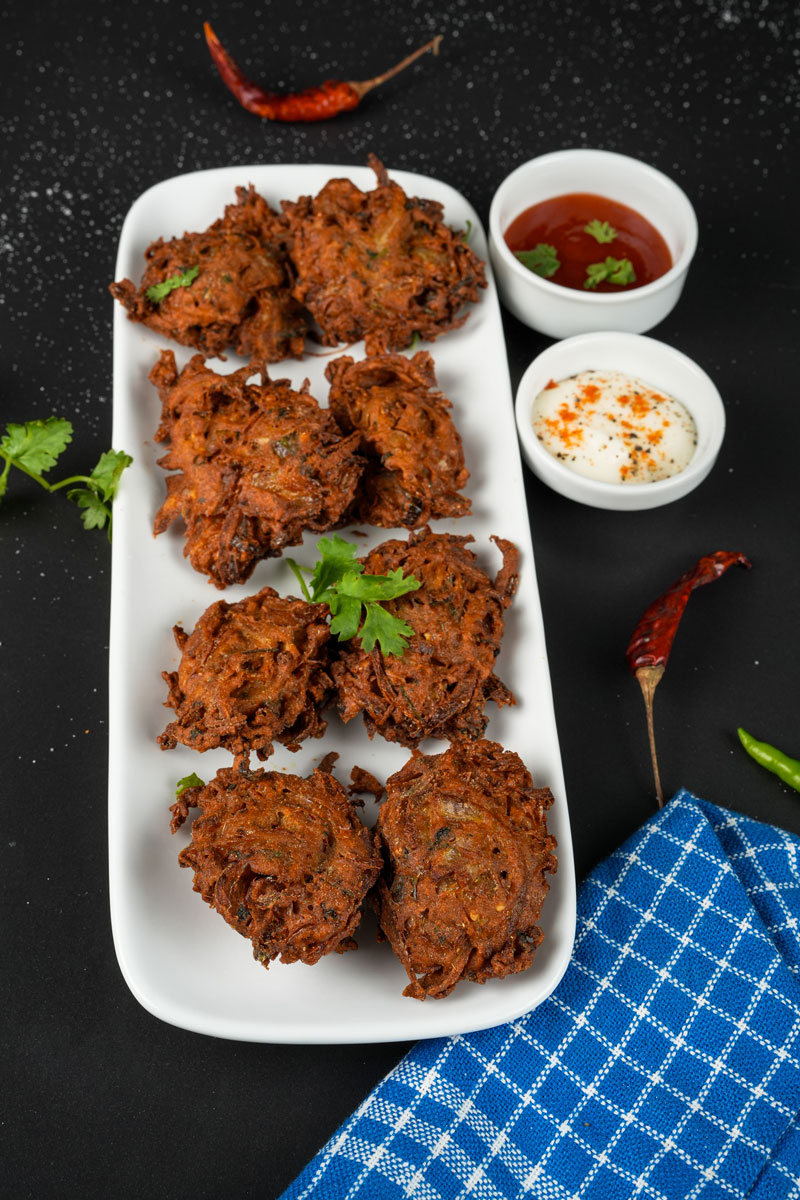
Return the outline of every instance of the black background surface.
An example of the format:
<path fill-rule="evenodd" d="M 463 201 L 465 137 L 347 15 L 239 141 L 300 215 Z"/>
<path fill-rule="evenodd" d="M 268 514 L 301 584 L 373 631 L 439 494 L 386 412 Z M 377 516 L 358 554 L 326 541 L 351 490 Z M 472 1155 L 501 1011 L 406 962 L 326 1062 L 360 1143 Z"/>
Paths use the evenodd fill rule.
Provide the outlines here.
<path fill-rule="evenodd" d="M 312 162 L 363 164 L 372 150 L 391 168 L 434 175 L 464 192 L 486 223 L 491 196 L 507 172 L 529 157 L 563 147 L 600 147 L 641 157 L 677 179 L 696 205 L 700 246 L 679 306 L 652 334 L 691 355 L 714 378 L 725 400 L 729 428 L 717 466 L 697 492 L 666 508 L 631 514 L 594 511 L 561 498 L 525 474 L 579 877 L 652 814 L 654 805 L 641 697 L 623 659 L 629 633 L 643 608 L 700 555 L 719 548 L 744 550 L 755 566 L 693 596 L 656 702 L 656 726 L 665 791 L 685 786 L 706 798 L 800 833 L 800 798 L 744 756 L 735 737 L 738 724 L 800 756 L 800 555 L 798 541 L 798 32 L 793 4 L 730 0 L 504 3 L 482 9 L 470 3 L 252 3 L 95 3 L 2 5 L 2 160 L 0 214 L 0 413 L 3 423 L 57 414 L 74 422 L 75 438 L 53 476 L 89 469 L 111 441 L 111 300 L 108 293 L 122 220 L 134 199 L 152 183 L 181 172 L 232 164 Z M 109 548 L 102 533 L 83 531 L 77 508 L 14 473 L 0 511 L 0 626 L 2 862 L 2 1121 L 4 1193 L 12 1197 L 275 1197 L 407 1047 L 403 1046 L 293 1047 L 229 1043 L 167 1027 L 138 1006 L 117 969 L 108 915 L 106 815 Z M 277 89 L 373 75 L 439 31 L 443 50 L 368 97 L 355 112 L 320 125 L 270 126 L 240 109 L 214 74 L 202 37 L 205 18 L 253 77 Z M 547 341 L 507 316 L 505 327 L 513 385 Z"/>

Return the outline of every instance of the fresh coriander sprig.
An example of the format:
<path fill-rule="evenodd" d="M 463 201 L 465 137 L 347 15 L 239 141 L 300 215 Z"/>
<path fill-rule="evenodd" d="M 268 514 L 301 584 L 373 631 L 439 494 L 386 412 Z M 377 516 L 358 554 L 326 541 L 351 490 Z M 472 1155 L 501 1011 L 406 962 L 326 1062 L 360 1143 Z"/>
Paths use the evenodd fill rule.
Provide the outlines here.
<path fill-rule="evenodd" d="M 298 580 L 305 599 L 311 603 L 326 603 L 331 611 L 331 630 L 341 641 L 358 637 L 364 652 L 371 652 L 377 642 L 383 655 L 401 656 L 413 631 L 408 623 L 388 612 L 380 603 L 418 589 L 421 585 L 414 575 L 405 576 L 401 567 L 384 576 L 364 574 L 364 565 L 356 558 L 357 548 L 335 533 L 332 538 L 322 537 L 317 544 L 319 558 L 313 568 L 302 567 L 291 558 L 286 559 Z M 310 575 L 309 587 L 302 573 Z"/>
<path fill-rule="evenodd" d="M 29 476 L 49 492 L 55 492 L 68 487 L 67 497 L 82 509 L 82 521 L 86 529 L 107 527 L 109 541 L 112 533 L 112 505 L 122 473 L 133 460 L 124 452 L 111 450 L 104 452 L 90 475 L 73 475 L 52 484 L 43 477 L 51 470 L 72 439 L 73 427 L 65 418 L 49 417 L 42 420 L 7 424 L 5 434 L 0 441 L 0 457 L 5 461 L 0 480 L 0 501 L 6 492 L 10 470 L 12 466 Z"/>
<path fill-rule="evenodd" d="M 147 288 L 145 294 L 152 303 L 158 304 L 176 288 L 190 286 L 200 272 L 199 264 L 168 277 L 164 280 Z"/>
<path fill-rule="evenodd" d="M 533 249 L 516 251 L 514 253 L 518 260 L 527 268 L 533 272 L 545 278 L 550 278 L 556 273 L 560 266 L 560 262 L 558 258 L 556 248 L 550 244 L 538 243 Z"/>
<path fill-rule="evenodd" d="M 599 283 L 606 281 L 620 287 L 636 281 L 635 271 L 632 264 L 628 258 L 617 259 L 609 256 L 604 261 L 590 264 L 586 269 L 587 277 L 584 283 L 584 289 L 595 289 Z"/>
<path fill-rule="evenodd" d="M 615 240 L 617 236 L 617 230 L 606 221 L 601 221 L 598 219 L 592 219 L 584 228 L 584 232 L 593 237 L 598 243 L 607 244 Z"/>

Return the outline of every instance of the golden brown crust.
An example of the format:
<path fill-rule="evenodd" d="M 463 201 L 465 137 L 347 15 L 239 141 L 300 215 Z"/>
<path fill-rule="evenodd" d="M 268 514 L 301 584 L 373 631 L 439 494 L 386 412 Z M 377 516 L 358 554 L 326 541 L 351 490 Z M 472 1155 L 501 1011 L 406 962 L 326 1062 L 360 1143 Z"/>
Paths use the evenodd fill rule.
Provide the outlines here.
<path fill-rule="evenodd" d="M 420 589 L 383 604 L 392 614 L 407 622 L 415 632 L 401 657 L 383 656 L 377 647 L 368 654 L 353 642 L 343 644 L 332 669 L 341 717 L 347 722 L 362 713 L 370 737 L 377 731 L 388 740 L 414 747 L 427 737 L 447 739 L 479 738 L 486 728 L 485 704 L 491 700 L 499 705 L 514 704 L 513 695 L 492 671 L 504 630 L 504 613 L 516 589 L 518 554 L 512 543 L 494 538 L 503 555 L 503 567 L 493 583 L 479 565 L 476 556 L 466 547 L 472 537 L 433 533 L 428 528 L 412 534 L 408 541 L 390 540 L 381 544 L 363 559 L 366 573 L 383 575 L 399 567 L 422 582 Z"/>
<path fill-rule="evenodd" d="M 385 793 L 385 788 L 372 773 L 357 765 L 353 765 L 350 772 L 351 783 L 347 792 L 352 796 L 367 793 L 372 795 L 376 803 L 380 803 Z"/>
<path fill-rule="evenodd" d="M 422 350 L 409 359 L 403 355 L 379 355 L 357 362 L 347 355 L 333 360 L 325 370 L 330 384 L 329 407 L 344 432 L 357 431 L 360 436 L 359 451 L 368 461 L 359 491 L 357 513 L 360 520 L 384 528 L 419 528 L 434 519 L 463 516 L 470 511 L 470 501 L 459 493 L 468 482 L 461 440 L 450 415 L 450 402 L 436 386 L 433 358 Z"/>
<path fill-rule="evenodd" d="M 279 772 L 246 772 L 224 767 L 206 787 L 191 789 L 186 804 L 202 809 L 192 826 L 192 841 L 179 853 L 179 864 L 194 869 L 194 889 L 239 933 L 252 941 L 254 957 L 267 968 L 271 961 L 316 963 L 324 954 L 356 948 L 352 936 L 360 920 L 361 904 L 380 871 L 381 859 L 373 836 L 361 823 L 341 784 L 326 772 L 317 770 L 307 779 Z"/>
<path fill-rule="evenodd" d="M 486 286 L 484 265 L 460 234 L 444 224 L 442 206 L 434 201 L 407 197 L 401 187 L 391 181 L 381 163 L 371 154 L 368 160 L 378 179 L 374 190 L 364 193 L 348 179 L 331 179 L 314 198 L 307 196 L 281 205 L 289 221 L 288 249 L 297 277 L 293 292 L 297 300 L 313 314 L 325 344 L 350 343 L 365 337 L 367 353 L 404 349 L 417 337 L 430 341 L 467 320 L 464 306 L 478 300 L 479 289 Z"/>
<path fill-rule="evenodd" d="M 182 518 L 186 526 L 186 553 L 195 569 L 206 574 L 220 588 L 247 580 L 259 560 L 280 554 L 285 547 L 300 543 L 305 530 L 326 532 L 345 522 L 364 463 L 356 453 L 358 434 L 343 436 L 331 414 L 306 391 L 293 391 L 288 380 L 271 381 L 262 371 L 263 384 L 248 383 L 255 365 L 222 376 L 207 368 L 201 356 L 194 356 L 179 374 L 171 351 L 163 351 L 150 376 L 162 399 L 162 420 L 154 440 L 168 444 L 168 451 L 158 462 L 167 470 L 177 472 L 167 478 L 167 496 L 155 519 L 154 533 L 161 534 L 175 519 Z"/>
<path fill-rule="evenodd" d="M 553 801 L 549 789 L 536 789 L 519 756 L 488 740 L 455 743 L 442 755 L 413 757 L 401 770 L 390 777 L 376 827 L 383 847 L 386 865 L 374 898 L 381 929 L 411 979 L 403 994 L 420 999 L 446 997 L 460 980 L 482 982 L 528 969 L 543 936 L 538 921 L 549 886 L 546 876 L 556 871 L 555 839 L 546 832 L 546 811 Z"/>
<path fill-rule="evenodd" d="M 274 739 L 295 751 L 305 738 L 322 736 L 327 726 L 321 714 L 332 693 L 328 649 L 330 635 L 327 606 L 279 596 L 271 587 L 233 604 L 218 600 L 202 614 L 189 636 L 177 625 L 174 632 L 182 657 L 177 671 L 162 673 L 170 691 L 165 706 L 173 709 L 176 715 L 157 740 L 164 750 L 181 743 L 199 751 L 223 747 L 239 758 L 254 751 L 262 761 L 272 753 Z"/>
<path fill-rule="evenodd" d="M 302 357 L 309 318 L 291 293 L 290 266 L 284 250 L 285 222 L 251 186 L 237 189 L 237 204 L 228 205 L 223 216 L 202 233 L 186 233 L 180 238 L 154 241 L 145 251 L 146 267 L 138 288 L 129 278 L 110 285 L 111 294 L 125 307 L 131 320 L 141 322 L 159 334 L 214 357 L 233 347 L 240 355 L 270 362 L 290 357 Z M 189 286 L 177 287 L 158 302 L 147 297 L 148 288 L 198 267 L 198 274 Z"/>

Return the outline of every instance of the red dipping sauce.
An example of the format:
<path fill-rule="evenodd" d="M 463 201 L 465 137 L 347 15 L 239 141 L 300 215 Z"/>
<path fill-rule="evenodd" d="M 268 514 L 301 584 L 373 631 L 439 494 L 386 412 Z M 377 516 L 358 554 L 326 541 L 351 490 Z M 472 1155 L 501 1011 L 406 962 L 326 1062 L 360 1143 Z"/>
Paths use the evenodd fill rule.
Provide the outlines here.
<path fill-rule="evenodd" d="M 628 259 L 635 273 L 635 281 L 623 285 L 602 280 L 591 291 L 612 293 L 637 289 L 664 275 L 673 265 L 669 249 L 663 237 L 651 223 L 634 209 L 601 196 L 583 193 L 575 193 L 550 198 L 527 209 L 511 223 L 504 235 L 506 243 L 512 251 L 533 250 L 539 243 L 554 247 L 560 266 L 546 281 L 565 287 L 586 291 L 587 266 L 604 261 L 609 256 L 619 260 Z M 584 229 L 592 221 L 606 222 L 617 232 L 613 240 L 602 243 Z"/>

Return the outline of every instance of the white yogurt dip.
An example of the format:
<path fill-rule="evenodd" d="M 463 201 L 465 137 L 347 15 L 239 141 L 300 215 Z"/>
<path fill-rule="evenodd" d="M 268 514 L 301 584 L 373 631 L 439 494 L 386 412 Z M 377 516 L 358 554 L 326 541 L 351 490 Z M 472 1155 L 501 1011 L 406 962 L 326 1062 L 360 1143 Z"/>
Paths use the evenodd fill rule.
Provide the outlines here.
<path fill-rule="evenodd" d="M 692 459 L 697 443 L 697 431 L 691 415 L 681 402 L 636 378 L 614 370 L 588 370 L 561 381 L 548 383 L 535 399 L 532 411 L 532 425 L 537 437 L 550 454 L 576 473 L 595 480 L 611 483 L 647 483 L 668 478 L 682 471 Z"/>

